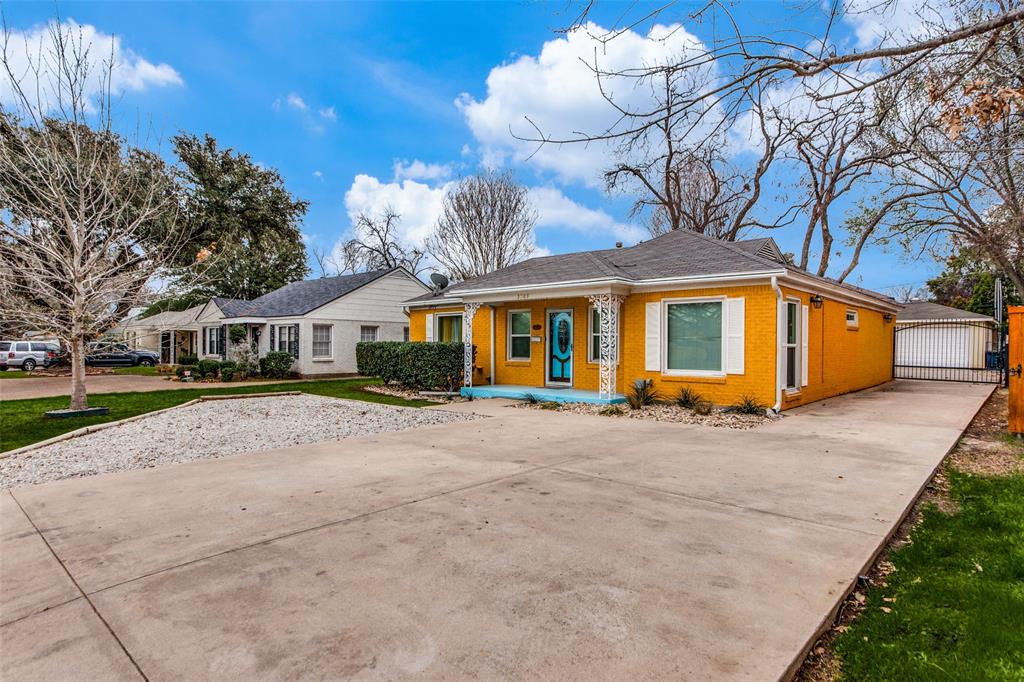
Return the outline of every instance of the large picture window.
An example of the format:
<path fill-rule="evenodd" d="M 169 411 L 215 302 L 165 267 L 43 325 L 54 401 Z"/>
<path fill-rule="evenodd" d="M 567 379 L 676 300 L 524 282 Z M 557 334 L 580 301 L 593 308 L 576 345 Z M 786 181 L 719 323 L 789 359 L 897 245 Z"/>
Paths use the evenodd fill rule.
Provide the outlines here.
<path fill-rule="evenodd" d="M 701 374 L 718 374 L 723 372 L 723 301 L 696 301 L 692 302 L 675 302 L 666 304 L 666 344 L 665 348 L 666 368 L 669 372 Z"/>
<path fill-rule="evenodd" d="M 508 315 L 508 359 L 513 360 L 529 360 L 531 353 L 531 311 L 510 311 Z"/>
<path fill-rule="evenodd" d="M 436 315 L 436 329 L 435 340 L 444 343 L 462 342 L 462 314 L 456 314 L 454 315 Z"/>
<path fill-rule="evenodd" d="M 312 352 L 313 358 L 332 358 L 332 336 L 333 326 L 314 324 L 312 327 Z"/>
<path fill-rule="evenodd" d="M 600 362 L 600 315 L 599 310 L 595 307 L 590 308 L 589 329 L 589 337 L 590 341 L 588 349 L 588 361 L 594 363 Z M 619 358 L 619 348 L 621 340 L 616 338 L 614 362 L 617 362 Z M 613 332 L 618 338 L 618 328 Z"/>

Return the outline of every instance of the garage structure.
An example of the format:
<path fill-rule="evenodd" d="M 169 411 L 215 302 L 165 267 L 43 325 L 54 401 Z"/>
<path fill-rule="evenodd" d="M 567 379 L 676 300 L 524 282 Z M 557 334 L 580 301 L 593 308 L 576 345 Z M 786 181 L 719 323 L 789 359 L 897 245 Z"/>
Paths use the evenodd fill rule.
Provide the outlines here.
<path fill-rule="evenodd" d="M 994 317 L 930 302 L 907 303 L 897 315 L 895 332 L 894 377 L 899 378 L 988 383 L 999 383 L 1002 378 L 1002 361 L 997 324 Z"/>

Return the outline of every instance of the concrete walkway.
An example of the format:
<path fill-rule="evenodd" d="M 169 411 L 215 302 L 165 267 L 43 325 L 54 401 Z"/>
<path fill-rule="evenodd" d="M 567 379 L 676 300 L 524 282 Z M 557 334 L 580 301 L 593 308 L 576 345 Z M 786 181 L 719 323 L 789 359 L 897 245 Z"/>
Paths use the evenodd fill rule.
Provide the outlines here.
<path fill-rule="evenodd" d="M 900 381 L 890 386 L 809 406 L 767 427 L 747 432 L 463 403 L 450 409 L 482 408 L 492 416 L 475 421 L 17 489 L 2 494 L 0 556 L 0 679 L 339 679 L 452 678 L 769 680 L 786 676 L 988 395 L 992 387 Z"/>
<path fill-rule="evenodd" d="M 179 389 L 212 388 L 222 388 L 240 385 L 280 384 L 291 380 L 278 380 L 201 384 L 171 381 L 159 376 L 120 375 L 107 374 L 87 376 L 86 385 L 89 395 L 119 392 L 144 392 Z M 27 377 L 15 379 L 0 379 L 0 400 L 15 400 L 45 397 L 66 396 L 70 395 L 70 377 Z"/>

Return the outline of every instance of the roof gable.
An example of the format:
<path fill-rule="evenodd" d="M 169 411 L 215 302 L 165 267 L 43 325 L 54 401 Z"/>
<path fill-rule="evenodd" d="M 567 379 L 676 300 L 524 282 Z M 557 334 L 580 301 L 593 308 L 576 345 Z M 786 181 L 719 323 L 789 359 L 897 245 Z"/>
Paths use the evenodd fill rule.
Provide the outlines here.
<path fill-rule="evenodd" d="M 286 317 L 303 315 L 389 274 L 401 270 L 399 267 L 390 269 L 293 282 L 256 299 L 237 309 L 230 317 Z"/>

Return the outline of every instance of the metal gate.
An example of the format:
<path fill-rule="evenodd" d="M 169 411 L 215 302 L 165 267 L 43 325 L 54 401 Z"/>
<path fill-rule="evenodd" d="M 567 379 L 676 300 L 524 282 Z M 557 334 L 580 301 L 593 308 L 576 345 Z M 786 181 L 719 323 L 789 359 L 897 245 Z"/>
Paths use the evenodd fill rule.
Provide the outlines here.
<path fill-rule="evenodd" d="M 894 378 L 980 383 L 1004 383 L 1005 353 L 996 325 L 992 321 L 979 320 L 975 321 L 947 321 L 897 322 L 894 343 Z"/>

